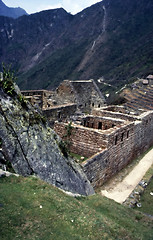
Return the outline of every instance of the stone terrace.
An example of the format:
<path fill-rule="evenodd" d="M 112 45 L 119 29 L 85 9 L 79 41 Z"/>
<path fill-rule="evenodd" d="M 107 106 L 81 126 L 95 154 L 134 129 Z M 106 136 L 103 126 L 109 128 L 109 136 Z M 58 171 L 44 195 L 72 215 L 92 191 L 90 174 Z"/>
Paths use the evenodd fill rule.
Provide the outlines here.
<path fill-rule="evenodd" d="M 153 86 L 147 85 L 146 86 L 140 85 L 136 86 L 138 87 L 131 89 L 133 90 L 127 90 L 129 89 L 124 90 L 122 94 L 127 101 L 128 102 L 123 105 L 125 106 L 129 109 L 133 109 L 135 111 L 139 110 L 137 109 L 153 110 Z"/>

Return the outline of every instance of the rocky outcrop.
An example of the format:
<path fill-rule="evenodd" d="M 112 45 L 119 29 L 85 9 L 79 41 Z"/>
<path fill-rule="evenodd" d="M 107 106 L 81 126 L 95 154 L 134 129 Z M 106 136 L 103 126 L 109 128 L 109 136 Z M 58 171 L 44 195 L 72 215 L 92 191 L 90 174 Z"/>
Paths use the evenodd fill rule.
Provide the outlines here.
<path fill-rule="evenodd" d="M 60 148 L 60 139 L 52 129 L 48 125 L 45 118 L 41 114 L 39 109 L 35 109 L 21 97 L 19 90 L 14 91 L 16 96 L 11 97 L 3 91 L 2 87 L 0 87 L 0 138 L 3 155 L 7 161 L 11 162 L 12 166 L 16 173 L 25 176 L 34 174 L 38 177 L 66 191 L 74 193 L 74 194 L 89 195 L 94 193 L 94 191 L 80 166 L 70 158 L 64 156 Z"/>

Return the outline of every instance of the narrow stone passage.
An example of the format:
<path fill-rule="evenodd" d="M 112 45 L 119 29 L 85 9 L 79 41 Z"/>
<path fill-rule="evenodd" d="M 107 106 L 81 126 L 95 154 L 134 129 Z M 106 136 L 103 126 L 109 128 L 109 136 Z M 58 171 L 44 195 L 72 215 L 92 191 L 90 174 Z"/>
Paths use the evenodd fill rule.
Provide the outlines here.
<path fill-rule="evenodd" d="M 117 202 L 122 204 L 128 197 L 141 180 L 147 171 L 151 166 L 153 163 L 153 149 L 149 151 L 134 168 L 123 180 L 123 181 L 119 183 L 111 190 L 110 191 L 104 190 L 101 191 L 101 194 L 106 197 L 112 199 Z"/>

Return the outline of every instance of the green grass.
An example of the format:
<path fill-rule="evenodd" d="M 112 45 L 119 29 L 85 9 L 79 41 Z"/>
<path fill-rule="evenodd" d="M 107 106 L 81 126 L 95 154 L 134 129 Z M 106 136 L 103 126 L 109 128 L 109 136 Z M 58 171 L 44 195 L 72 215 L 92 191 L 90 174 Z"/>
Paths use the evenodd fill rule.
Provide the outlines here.
<path fill-rule="evenodd" d="M 146 214 L 151 215 L 153 216 L 153 196 L 149 194 L 152 192 L 153 194 L 153 178 L 150 182 L 150 183 L 145 190 L 140 199 L 141 205 L 142 207 L 138 209 L 142 212 Z"/>
<path fill-rule="evenodd" d="M 97 195 L 86 197 L 73 198 L 64 194 L 63 192 L 42 181 L 35 178 L 11 177 L 0 179 L 0 240 L 15 240 L 19 239 L 34 240 L 98 240 L 108 239 L 117 240 L 129 239 L 133 240 L 137 239 L 146 240 L 152 239 L 153 233 L 153 222 L 147 217 L 140 212 L 127 208 L 116 203 L 101 196 Z"/>
<path fill-rule="evenodd" d="M 74 159 L 80 163 L 81 163 L 89 158 L 82 156 L 75 153 L 70 152 L 70 156 L 74 158 Z M 84 159 L 80 159 L 83 157 L 84 157 Z"/>
<path fill-rule="evenodd" d="M 146 188 L 140 197 L 141 208 L 137 208 L 137 209 L 146 214 L 151 215 L 153 216 L 153 196 L 149 193 L 153 193 L 153 164 L 150 169 L 147 172 L 143 178 L 144 181 L 148 183 L 147 187 Z"/>

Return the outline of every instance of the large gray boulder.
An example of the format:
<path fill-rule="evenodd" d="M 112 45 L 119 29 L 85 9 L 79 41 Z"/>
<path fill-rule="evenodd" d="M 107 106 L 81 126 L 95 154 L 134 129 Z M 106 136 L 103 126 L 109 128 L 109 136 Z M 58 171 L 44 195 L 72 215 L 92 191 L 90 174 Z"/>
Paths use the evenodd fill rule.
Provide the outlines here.
<path fill-rule="evenodd" d="M 5 93 L 0 86 L 0 137 L 3 153 L 7 161 L 11 162 L 12 166 L 16 173 L 21 175 L 26 176 L 34 174 L 43 180 L 56 186 L 66 191 L 71 192 L 75 194 L 88 195 L 94 194 L 94 191 L 82 169 L 74 160 L 64 156 L 60 149 L 59 145 L 60 139 L 56 134 L 48 125 L 46 121 L 42 116 L 39 109 L 33 108 L 30 103 L 24 102 L 18 89 L 13 97 Z"/>

